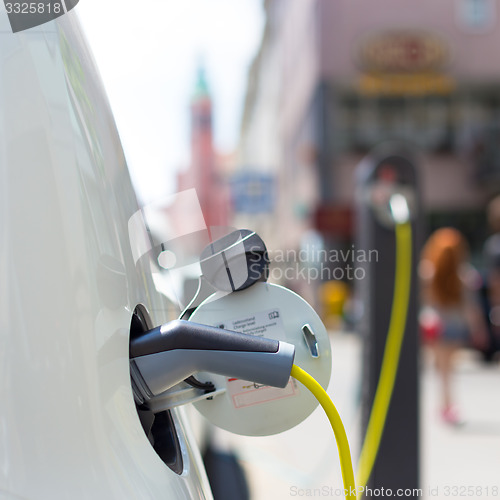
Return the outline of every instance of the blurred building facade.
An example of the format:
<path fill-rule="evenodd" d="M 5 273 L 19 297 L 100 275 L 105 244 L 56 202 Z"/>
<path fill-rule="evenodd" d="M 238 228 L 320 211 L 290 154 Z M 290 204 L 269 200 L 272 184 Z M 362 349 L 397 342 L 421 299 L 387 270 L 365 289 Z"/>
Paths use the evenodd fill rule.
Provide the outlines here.
<path fill-rule="evenodd" d="M 356 166 L 371 149 L 386 140 L 399 139 L 413 145 L 421 154 L 419 173 L 424 210 L 428 228 L 445 224 L 458 225 L 478 246 L 485 235 L 484 205 L 500 188 L 500 60 L 497 49 L 500 45 L 500 8 L 494 0 L 424 0 L 417 2 L 394 0 L 267 0 L 264 4 L 267 20 L 261 46 L 250 70 L 238 159 L 239 171 L 263 172 L 275 181 L 273 208 L 258 215 L 240 211 L 238 220 L 258 227 L 270 239 L 269 244 L 293 248 L 302 246 L 304 231 L 317 230 L 330 247 L 349 245 L 352 237 Z"/>
<path fill-rule="evenodd" d="M 188 169 L 178 174 L 178 192 L 194 188 L 197 194 L 205 221 L 206 227 L 224 226 L 228 224 L 231 205 L 225 171 L 228 158 L 218 155 L 214 148 L 213 133 L 213 127 L 212 100 L 204 69 L 200 67 L 198 71 L 197 79 L 190 105 L 191 147 L 191 161 Z"/>

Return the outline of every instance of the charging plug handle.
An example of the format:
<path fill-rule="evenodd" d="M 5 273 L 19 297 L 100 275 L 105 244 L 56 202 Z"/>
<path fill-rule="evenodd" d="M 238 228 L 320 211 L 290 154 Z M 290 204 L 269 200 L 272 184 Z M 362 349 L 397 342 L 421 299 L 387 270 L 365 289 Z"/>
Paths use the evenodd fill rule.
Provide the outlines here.
<path fill-rule="evenodd" d="M 279 348 L 279 341 L 255 336 L 182 320 L 175 320 L 155 328 L 132 340 L 130 346 L 130 359 L 138 357 L 172 350 L 183 349 L 210 350 L 277 353 Z"/>
<path fill-rule="evenodd" d="M 205 371 L 277 387 L 285 387 L 288 382 L 294 359 L 295 347 L 289 343 L 250 335 L 182 320 L 176 320 L 153 329 L 132 340 L 130 346 L 130 357 L 137 365 L 152 395 L 156 395 L 164 391 L 198 371 Z"/>

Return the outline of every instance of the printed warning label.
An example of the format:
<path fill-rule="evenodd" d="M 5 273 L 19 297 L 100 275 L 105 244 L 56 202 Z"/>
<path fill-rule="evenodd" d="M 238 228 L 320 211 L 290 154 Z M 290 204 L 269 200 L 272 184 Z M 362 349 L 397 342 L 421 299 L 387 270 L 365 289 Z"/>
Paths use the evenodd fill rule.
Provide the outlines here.
<path fill-rule="evenodd" d="M 250 314 L 242 318 L 238 318 L 226 321 L 215 326 L 259 337 L 265 337 L 280 340 L 286 340 L 284 327 L 279 309 L 273 309 Z"/>
<path fill-rule="evenodd" d="M 290 379 L 286 387 L 282 389 L 233 378 L 227 379 L 227 390 L 235 408 L 242 408 L 290 397 L 297 395 L 300 392 L 294 379 Z M 223 324 L 217 324 L 218 327 L 227 329 L 255 336 L 271 338 L 277 340 L 286 340 L 285 330 L 283 325 L 281 313 L 279 309 L 272 309 L 250 314 L 242 318 L 237 318 L 225 321 Z"/>
<path fill-rule="evenodd" d="M 290 379 L 286 387 L 282 389 L 269 386 L 265 386 L 251 382 L 233 378 L 227 379 L 227 390 L 235 408 L 238 409 L 290 397 L 294 396 L 298 394 L 298 388 L 294 379 Z"/>

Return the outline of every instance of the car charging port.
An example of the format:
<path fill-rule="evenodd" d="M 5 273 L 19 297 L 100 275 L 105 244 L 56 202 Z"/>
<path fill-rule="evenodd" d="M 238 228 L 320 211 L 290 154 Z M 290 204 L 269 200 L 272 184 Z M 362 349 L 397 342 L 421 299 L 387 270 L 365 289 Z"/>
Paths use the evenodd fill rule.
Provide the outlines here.
<path fill-rule="evenodd" d="M 145 384 L 133 359 L 130 362 L 131 378 L 131 382 L 137 411 L 141 424 L 146 435 L 151 444 L 158 455 L 162 460 L 171 470 L 180 475 L 183 471 L 183 464 L 181 448 L 173 417 L 170 410 L 165 410 L 157 413 L 153 413 L 146 403 L 139 387 L 144 388 Z M 130 330 L 130 343 L 152 328 L 152 322 L 146 309 L 143 305 L 139 304 L 135 309 L 132 316 Z"/>

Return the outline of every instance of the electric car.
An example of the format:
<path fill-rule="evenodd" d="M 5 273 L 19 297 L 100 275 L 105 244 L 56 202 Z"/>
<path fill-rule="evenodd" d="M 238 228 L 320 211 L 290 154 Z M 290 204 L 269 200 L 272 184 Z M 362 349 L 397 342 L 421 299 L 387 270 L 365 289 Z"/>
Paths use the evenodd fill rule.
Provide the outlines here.
<path fill-rule="evenodd" d="M 129 219 L 139 210 L 113 118 L 94 64 L 73 11 L 49 23 L 13 35 L 4 10 L 0 14 L 0 229 L 1 237 L 0 322 L 0 498 L 5 499 L 107 499 L 212 498 L 196 442 L 182 409 L 165 410 L 155 421 L 135 403 L 131 384 L 129 358 L 129 338 L 170 319 L 165 298 L 156 291 L 149 267 L 142 260 L 134 261 L 129 234 Z"/>

